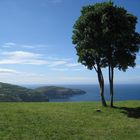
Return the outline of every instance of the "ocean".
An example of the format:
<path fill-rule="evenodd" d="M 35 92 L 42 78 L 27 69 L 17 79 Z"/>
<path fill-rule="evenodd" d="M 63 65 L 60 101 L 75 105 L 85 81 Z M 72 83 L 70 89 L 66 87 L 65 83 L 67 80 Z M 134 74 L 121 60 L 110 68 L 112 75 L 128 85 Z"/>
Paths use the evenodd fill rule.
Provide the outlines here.
<path fill-rule="evenodd" d="M 53 99 L 49 101 L 52 102 L 71 102 L 88 101 L 98 101 L 100 100 L 99 91 L 99 85 L 54 85 L 57 86 L 66 87 L 74 89 L 80 89 L 85 91 L 87 93 L 83 95 L 76 95 L 68 98 L 60 99 Z M 132 100 L 140 100 L 140 84 L 124 84 L 120 85 L 114 85 L 114 101 Z M 105 85 L 105 96 L 106 100 L 109 100 L 109 85 Z M 45 86 L 43 85 L 27 85 L 23 87 L 33 88 L 36 88 L 41 86 Z"/>

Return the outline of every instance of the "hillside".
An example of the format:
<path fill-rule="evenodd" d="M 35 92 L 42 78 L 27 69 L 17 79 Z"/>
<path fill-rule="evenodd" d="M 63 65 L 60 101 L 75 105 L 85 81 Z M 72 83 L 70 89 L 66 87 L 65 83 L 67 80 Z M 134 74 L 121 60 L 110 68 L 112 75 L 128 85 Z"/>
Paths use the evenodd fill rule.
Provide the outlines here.
<path fill-rule="evenodd" d="M 4 83 L 0 83 L 0 101 L 16 101 L 18 102 L 23 101 L 27 102 L 31 101 L 35 102 L 33 101 L 48 101 L 48 97 L 46 97 L 43 93 L 39 93 L 30 89 L 15 85 Z"/>
<path fill-rule="evenodd" d="M 35 89 L 36 92 L 43 93 L 50 99 L 55 99 L 55 98 L 59 99 L 64 98 L 68 98 L 75 95 L 83 94 L 87 93 L 85 91 L 77 89 L 73 89 L 61 87 L 51 86 L 43 86 L 45 87 L 40 87 Z"/>
<path fill-rule="evenodd" d="M 100 106 L 100 103 L 96 102 L 62 103 L 0 103 L 0 140 L 139 140 L 140 136 L 140 101 L 126 101 L 124 102 L 115 102 L 116 108 L 104 108 Z M 100 112 L 95 111 L 98 109 Z"/>
<path fill-rule="evenodd" d="M 23 87 L 19 86 L 0 82 L 0 101 L 11 102 L 9 101 L 14 101 L 21 102 L 19 101 L 30 102 L 40 102 L 49 101 L 49 99 L 53 99 L 68 98 L 75 95 L 80 94 L 85 94 L 85 92 L 81 90 L 75 89 L 71 89 L 62 87 L 48 86 L 42 87 L 35 89 L 30 89 Z"/>

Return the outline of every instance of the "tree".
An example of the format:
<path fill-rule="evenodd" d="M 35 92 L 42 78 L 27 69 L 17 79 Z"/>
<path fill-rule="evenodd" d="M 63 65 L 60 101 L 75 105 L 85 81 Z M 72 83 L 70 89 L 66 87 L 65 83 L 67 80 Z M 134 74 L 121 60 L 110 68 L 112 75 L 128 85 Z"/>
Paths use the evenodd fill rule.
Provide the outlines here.
<path fill-rule="evenodd" d="M 104 62 L 103 49 L 104 51 L 103 44 L 104 43 L 102 40 L 103 35 L 102 33 L 101 20 L 102 12 L 99 7 L 99 9 L 98 10 L 99 5 L 97 4 L 92 6 L 90 5 L 82 8 L 81 13 L 81 15 L 76 22 L 73 28 L 74 28 L 73 33 L 72 40 L 73 38 L 73 44 L 75 44 L 78 57 L 78 62 L 80 62 L 84 65 L 89 69 L 91 70 L 94 68 L 97 73 L 100 89 L 100 95 L 101 101 L 103 106 L 107 106 L 104 96 L 104 79 L 102 71 L 102 69 L 106 64 L 106 62 Z M 105 5 L 108 5 L 108 3 L 105 3 Z"/>
<path fill-rule="evenodd" d="M 104 52 L 104 56 L 106 60 L 105 60 L 108 66 L 109 72 L 110 93 L 110 106 L 113 107 L 113 86 L 114 72 L 114 68 L 118 68 L 120 70 L 126 71 L 129 67 L 133 67 L 137 64 L 135 62 L 136 58 L 136 54 L 139 50 L 140 42 L 140 34 L 135 31 L 135 29 L 137 21 L 137 17 L 127 12 L 124 8 L 120 7 L 118 7 L 111 2 L 108 3 L 110 3 L 106 8 L 102 9 L 103 13 L 102 18 L 102 25 L 104 40 L 105 47 Z"/>
<path fill-rule="evenodd" d="M 135 31 L 135 27 L 137 22 L 137 18 L 131 14 L 128 13 L 125 9 L 120 7 L 114 6 L 113 2 L 106 2 L 102 3 L 98 3 L 94 5 L 90 5 L 82 8 L 81 13 L 81 15 L 76 22 L 74 26 L 73 35 L 72 40 L 73 38 L 73 44 L 77 45 L 76 46 L 77 53 L 78 57 L 78 61 L 80 62 L 87 67 L 87 68 L 92 70 L 94 68 L 97 73 L 100 87 L 100 93 L 103 107 L 107 105 L 106 104 L 104 97 L 104 80 L 101 68 L 108 67 L 109 72 L 110 94 L 110 106 L 113 107 L 113 86 L 114 72 L 114 68 L 118 68 L 120 70 L 127 71 L 125 70 L 129 67 L 134 67 L 135 65 L 136 54 L 139 50 L 140 40 L 140 34 L 136 32 Z"/>

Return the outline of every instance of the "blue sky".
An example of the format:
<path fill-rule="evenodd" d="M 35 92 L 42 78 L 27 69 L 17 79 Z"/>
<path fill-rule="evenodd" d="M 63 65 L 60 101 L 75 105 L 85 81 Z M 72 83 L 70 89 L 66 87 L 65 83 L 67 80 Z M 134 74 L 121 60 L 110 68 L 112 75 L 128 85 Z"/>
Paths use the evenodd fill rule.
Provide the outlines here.
<path fill-rule="evenodd" d="M 96 73 L 93 69 L 92 71 L 88 70 L 83 66 L 77 62 L 76 52 L 72 43 L 71 37 L 72 35 L 73 25 L 80 14 L 81 7 L 89 4 L 93 4 L 97 2 L 101 2 L 104 0 L 0 0 L 0 81 L 3 82 L 18 84 L 98 84 Z M 115 70 L 115 83 L 140 83 L 140 54 L 138 54 L 137 61 L 137 67 L 134 69 L 130 68 L 126 73 Z M 137 32 L 140 32 L 140 14 L 139 10 L 140 0 L 114 0 L 115 4 L 122 6 L 130 12 L 138 17 Z M 103 70 L 106 84 L 108 82 L 108 74 L 107 69 Z"/>

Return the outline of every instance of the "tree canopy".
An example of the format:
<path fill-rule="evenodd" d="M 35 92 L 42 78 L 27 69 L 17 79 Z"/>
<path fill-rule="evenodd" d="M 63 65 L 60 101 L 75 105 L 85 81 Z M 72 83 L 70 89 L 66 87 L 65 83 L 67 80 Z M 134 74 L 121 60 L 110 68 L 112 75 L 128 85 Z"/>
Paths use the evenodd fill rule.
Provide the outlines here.
<path fill-rule="evenodd" d="M 102 76 L 101 68 L 108 67 L 109 69 L 110 94 L 111 96 L 111 106 L 113 106 L 113 86 L 114 68 L 118 68 L 120 70 L 127 71 L 125 70 L 129 67 L 134 67 L 135 65 L 136 54 L 139 50 L 140 42 L 140 34 L 135 31 L 137 21 L 137 17 L 127 12 L 123 7 L 119 7 L 113 4 L 115 3 L 112 2 L 105 2 L 101 3 L 98 3 L 94 5 L 90 5 L 83 7 L 81 11 L 81 15 L 78 19 L 74 25 L 73 36 L 72 35 L 73 42 L 76 46 L 75 47 L 77 51 L 78 58 L 78 62 L 82 63 L 84 65 L 89 69 L 91 70 L 94 68 L 98 74 L 101 73 L 101 74 L 100 78 L 98 76 L 98 79 L 100 84 L 100 79 L 103 75 Z"/>

